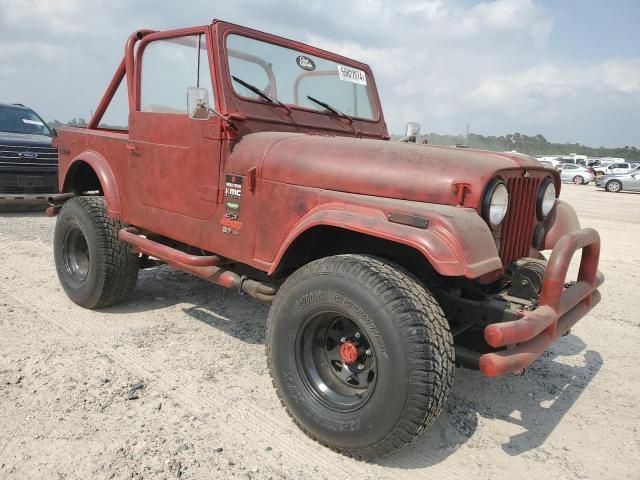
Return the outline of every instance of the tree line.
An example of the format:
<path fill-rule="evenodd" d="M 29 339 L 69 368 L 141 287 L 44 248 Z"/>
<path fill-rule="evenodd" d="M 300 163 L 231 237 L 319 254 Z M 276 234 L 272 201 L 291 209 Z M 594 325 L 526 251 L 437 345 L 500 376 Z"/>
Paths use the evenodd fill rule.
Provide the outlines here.
<path fill-rule="evenodd" d="M 422 143 L 426 139 L 429 144 L 449 146 L 458 145 L 466 145 L 471 148 L 495 151 L 515 151 L 530 155 L 566 155 L 573 153 L 594 157 L 610 157 L 623 158 L 630 161 L 640 161 L 640 149 L 634 146 L 614 147 L 590 147 L 577 143 L 558 143 L 550 142 L 542 135 L 529 136 L 517 132 L 501 136 L 487 136 L 471 133 L 466 143 L 464 135 L 450 135 L 434 133 L 418 136 L 418 143 Z M 65 124 L 57 120 L 53 120 L 49 125 L 55 128 L 66 125 L 71 126 L 87 126 L 87 120 L 81 118 L 74 118 Z M 399 139 L 401 135 L 392 135 L 392 140 Z M 123 128 L 106 125 L 100 126 L 107 128 Z"/>
<path fill-rule="evenodd" d="M 636 146 L 613 147 L 590 147 L 577 143 L 558 143 L 550 142 L 541 134 L 530 136 L 522 134 L 517 133 L 500 136 L 487 136 L 476 134 L 469 134 L 468 147 L 496 151 L 514 151 L 530 155 L 566 155 L 573 153 L 594 157 L 616 157 L 640 161 L 640 151 Z M 422 142 L 426 137 L 431 145 L 465 145 L 465 135 L 444 135 L 430 132 L 427 136 L 421 136 L 417 141 Z"/>

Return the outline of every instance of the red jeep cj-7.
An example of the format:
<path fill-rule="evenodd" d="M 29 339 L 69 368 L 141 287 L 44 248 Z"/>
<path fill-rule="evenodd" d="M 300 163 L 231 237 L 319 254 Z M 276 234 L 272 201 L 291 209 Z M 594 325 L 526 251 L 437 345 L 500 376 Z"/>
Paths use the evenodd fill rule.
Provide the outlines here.
<path fill-rule="evenodd" d="M 63 128 L 58 135 L 60 196 L 52 197 L 48 215 L 58 215 L 53 246 L 57 271 L 64 290 L 75 303 L 91 309 L 119 303 L 134 289 L 139 270 L 162 263 L 272 304 L 267 322 L 267 359 L 277 393 L 296 423 L 311 437 L 337 451 L 367 460 L 408 443 L 429 426 L 442 410 L 452 385 L 455 365 L 478 369 L 487 377 L 522 371 L 598 302 L 603 275 L 598 271 L 599 236 L 593 229 L 582 229 L 572 208 L 557 198 L 561 186 L 558 174 L 526 156 L 414 144 L 412 131 L 400 142 L 390 142 L 371 68 L 366 65 L 314 47 L 216 20 L 211 25 L 163 32 L 137 31 L 127 40 L 124 57 L 87 128 Z M 99 124 L 120 85 L 128 92 L 129 113 L 127 130 L 102 129 Z M 568 283 L 565 276 L 575 251 L 583 250 L 577 281 Z M 548 261 L 539 252 L 553 249 Z"/>

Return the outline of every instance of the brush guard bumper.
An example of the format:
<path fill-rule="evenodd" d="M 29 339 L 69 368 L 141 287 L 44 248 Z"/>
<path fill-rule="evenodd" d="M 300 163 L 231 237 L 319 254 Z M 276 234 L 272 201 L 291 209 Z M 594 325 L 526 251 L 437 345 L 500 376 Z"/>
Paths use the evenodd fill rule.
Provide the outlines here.
<path fill-rule="evenodd" d="M 488 325 L 484 331 L 485 342 L 493 348 L 508 347 L 503 350 L 482 355 L 479 360 L 479 368 L 484 375 L 491 377 L 513 372 L 520 372 L 529 365 L 560 337 L 564 335 L 601 300 L 597 288 L 604 282 L 604 275 L 598 269 L 600 246 L 600 239 L 596 229 L 586 228 L 563 235 L 555 245 L 546 268 L 538 308 L 529 312 L 522 312 L 522 318 L 512 321 Z M 577 281 L 565 289 L 566 277 L 572 257 L 578 249 L 582 249 L 582 254 Z"/>

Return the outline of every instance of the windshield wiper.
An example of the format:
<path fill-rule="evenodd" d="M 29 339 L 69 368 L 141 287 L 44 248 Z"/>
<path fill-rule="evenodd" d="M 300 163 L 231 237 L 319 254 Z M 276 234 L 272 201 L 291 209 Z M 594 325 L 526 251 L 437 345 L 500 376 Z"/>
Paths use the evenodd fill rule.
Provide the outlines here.
<path fill-rule="evenodd" d="M 353 118 L 337 109 L 337 108 L 333 107 L 327 103 L 317 99 L 308 95 L 307 94 L 307 98 L 313 102 L 323 107 L 329 111 L 337 115 L 341 116 L 349 121 L 350 124 L 354 123 L 353 122 Z"/>
<path fill-rule="evenodd" d="M 257 87 L 237 77 L 232 75 L 231 78 L 246 88 L 255 93 L 270 103 L 277 104 L 285 109 L 289 113 L 291 113 L 291 109 L 281 101 L 271 96 Z"/>

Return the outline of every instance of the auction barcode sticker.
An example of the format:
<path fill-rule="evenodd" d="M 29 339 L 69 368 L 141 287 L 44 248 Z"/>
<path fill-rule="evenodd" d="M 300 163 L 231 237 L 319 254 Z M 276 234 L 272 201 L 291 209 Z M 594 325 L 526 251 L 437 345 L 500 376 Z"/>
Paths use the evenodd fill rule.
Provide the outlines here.
<path fill-rule="evenodd" d="M 337 67 L 340 80 L 365 85 L 367 85 L 366 76 L 364 71 L 355 68 L 337 64 Z"/>

